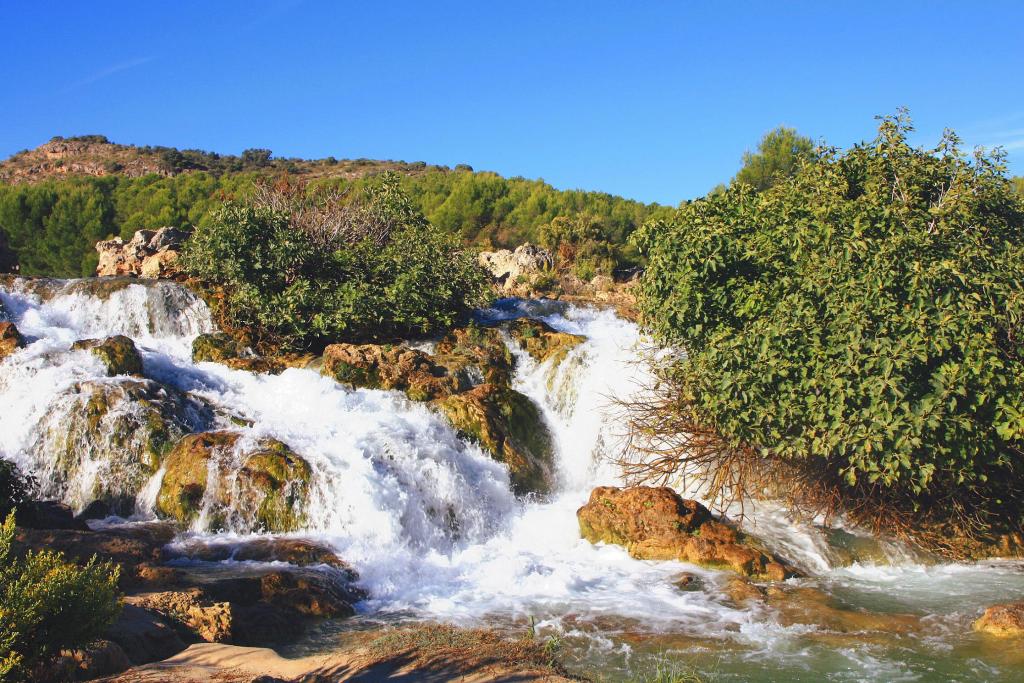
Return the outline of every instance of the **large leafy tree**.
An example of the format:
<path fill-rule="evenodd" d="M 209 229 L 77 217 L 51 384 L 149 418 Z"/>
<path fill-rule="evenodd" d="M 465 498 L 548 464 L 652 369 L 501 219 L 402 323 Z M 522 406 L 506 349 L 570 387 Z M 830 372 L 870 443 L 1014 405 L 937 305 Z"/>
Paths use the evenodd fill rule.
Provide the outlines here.
<path fill-rule="evenodd" d="M 796 174 L 802 164 L 814 158 L 814 142 L 809 138 L 801 135 L 794 129 L 780 126 L 764 135 L 759 143 L 756 152 L 747 151 L 743 156 L 743 165 L 732 181 L 733 184 L 746 184 L 758 191 L 762 191 L 781 181 Z"/>
<path fill-rule="evenodd" d="M 1000 157 L 965 159 L 952 132 L 935 149 L 921 150 L 907 144 L 910 122 L 903 115 L 883 119 L 877 138 L 842 153 L 832 151 L 759 194 L 743 183 L 682 207 L 672 219 L 646 224 L 638 239 L 651 261 L 642 283 L 642 308 L 648 328 L 660 342 L 686 352 L 662 369 L 669 394 L 645 421 L 650 433 L 667 439 L 632 464 L 635 472 L 668 476 L 695 467 L 725 497 L 766 484 L 766 474 L 784 474 L 783 492 L 829 509 L 841 508 L 895 531 L 922 520 L 970 531 L 974 524 L 1019 526 L 1024 485 L 1024 294 L 1024 208 L 1007 180 Z M 666 427 L 706 437 L 696 450 L 666 434 Z"/>

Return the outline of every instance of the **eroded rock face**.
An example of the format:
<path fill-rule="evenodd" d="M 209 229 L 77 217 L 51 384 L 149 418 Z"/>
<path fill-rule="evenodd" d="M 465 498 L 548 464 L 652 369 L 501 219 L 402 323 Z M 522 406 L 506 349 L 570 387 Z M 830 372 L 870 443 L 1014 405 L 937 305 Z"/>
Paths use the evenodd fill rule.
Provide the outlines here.
<path fill-rule="evenodd" d="M 170 277 L 176 274 L 178 257 L 181 246 L 189 234 L 172 227 L 164 227 L 157 230 L 139 230 L 126 244 L 120 237 L 96 243 L 96 247 L 99 257 L 96 274 L 100 276 L 138 276 L 152 279 Z"/>
<path fill-rule="evenodd" d="M 157 512 L 185 524 L 191 524 L 204 514 L 207 527 L 214 530 L 228 528 L 241 532 L 256 531 L 288 532 L 301 527 L 304 521 L 304 504 L 308 494 L 311 472 L 309 464 L 279 440 L 262 439 L 253 444 L 241 444 L 241 434 L 228 431 L 214 431 L 188 435 L 180 440 L 167 455 L 163 480 L 157 499 Z"/>
<path fill-rule="evenodd" d="M 478 257 L 478 263 L 490 273 L 497 287 L 508 293 L 524 288 L 528 290 L 538 279 L 554 267 L 554 258 L 550 252 L 540 247 L 527 243 L 518 247 L 513 251 L 506 249 L 490 252 L 481 252 Z"/>
<path fill-rule="evenodd" d="M 979 619 L 974 622 L 973 626 L 974 630 L 996 636 L 1024 638 L 1024 600 L 1019 602 L 1000 604 L 989 607 Z"/>
<path fill-rule="evenodd" d="M 577 511 L 581 534 L 587 541 L 622 544 L 634 558 L 656 560 L 677 560 L 714 568 L 727 568 L 747 576 L 781 580 L 792 574 L 781 561 L 751 546 L 749 540 L 735 528 L 713 518 L 708 510 L 698 502 L 681 498 L 674 490 L 666 487 L 635 487 L 629 488 L 599 487 L 593 490 L 589 502 Z"/>
<path fill-rule="evenodd" d="M 76 341 L 72 346 L 72 350 L 90 350 L 106 367 L 108 376 L 125 375 L 132 375 L 141 376 L 143 372 L 142 359 L 133 341 L 128 336 L 117 335 L 103 339 L 88 339 Z"/>
<path fill-rule="evenodd" d="M 232 612 L 229 602 L 208 602 L 200 589 L 194 588 L 182 591 L 166 591 L 129 596 L 124 599 L 126 604 L 157 612 L 166 618 L 177 622 L 186 630 L 194 634 L 200 639 L 207 642 L 232 642 Z"/>
<path fill-rule="evenodd" d="M 185 434 L 205 424 L 209 417 L 205 408 L 174 389 L 146 379 L 93 380 L 76 383 L 53 400 L 37 428 L 37 439 L 31 448 L 37 455 L 42 473 L 39 479 L 42 495 L 63 500 L 79 511 L 95 500 L 103 501 L 117 514 L 127 515 L 133 511 L 136 496 L 159 467 L 164 454 Z"/>
<path fill-rule="evenodd" d="M 497 329 L 474 326 L 454 329 L 438 342 L 434 354 L 434 361 L 447 369 L 448 374 L 468 379 L 471 385 L 486 383 L 508 385 L 511 381 L 514 365 L 513 357 Z"/>
<path fill-rule="evenodd" d="M 482 384 L 468 391 L 449 396 L 434 403 L 463 436 L 477 443 L 495 459 L 508 466 L 513 487 L 517 493 L 546 493 L 549 489 L 553 450 L 552 438 L 537 407 L 528 397 L 510 388 L 494 384 Z"/>
<path fill-rule="evenodd" d="M 509 334 L 518 345 L 532 357 L 539 362 L 543 362 L 553 357 L 556 364 L 560 362 L 571 350 L 585 341 L 585 337 L 557 331 L 542 321 L 526 318 L 520 318 L 509 323 Z"/>
<path fill-rule="evenodd" d="M 0 361 L 18 349 L 24 347 L 25 343 L 23 338 L 13 322 L 0 321 Z"/>

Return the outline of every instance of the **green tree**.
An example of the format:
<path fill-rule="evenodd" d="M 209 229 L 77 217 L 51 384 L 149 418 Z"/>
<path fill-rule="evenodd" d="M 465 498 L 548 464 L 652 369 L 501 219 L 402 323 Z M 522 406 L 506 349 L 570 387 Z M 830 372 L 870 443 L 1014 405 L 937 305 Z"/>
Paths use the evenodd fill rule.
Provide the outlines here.
<path fill-rule="evenodd" d="M 843 153 L 831 152 L 760 194 L 744 183 L 681 207 L 671 220 L 648 223 L 637 238 L 651 261 L 642 283 L 641 305 L 647 326 L 661 342 L 686 352 L 664 369 L 665 386 L 672 388 L 655 415 L 681 432 L 704 435 L 701 448 L 679 449 L 640 464 L 638 472 L 695 467 L 710 473 L 722 496 L 743 480 L 755 490 L 766 483 L 757 476 L 785 472 L 785 492 L 812 506 L 838 502 L 855 517 L 891 530 L 926 529 L 920 522 L 951 524 L 968 535 L 975 524 L 1019 526 L 1024 488 L 1021 450 L 1024 445 L 1024 208 L 1008 182 L 1000 157 L 964 159 L 951 132 L 933 151 L 908 146 L 909 121 L 902 116 L 883 119 L 877 139 Z"/>
<path fill-rule="evenodd" d="M 814 159 L 814 143 L 810 138 L 799 135 L 795 129 L 784 127 L 779 127 L 763 135 L 756 152 L 746 151 L 743 156 L 743 166 L 733 179 L 732 184 L 748 184 L 757 191 L 763 191 L 785 178 L 791 177 L 799 170 L 801 163 Z"/>

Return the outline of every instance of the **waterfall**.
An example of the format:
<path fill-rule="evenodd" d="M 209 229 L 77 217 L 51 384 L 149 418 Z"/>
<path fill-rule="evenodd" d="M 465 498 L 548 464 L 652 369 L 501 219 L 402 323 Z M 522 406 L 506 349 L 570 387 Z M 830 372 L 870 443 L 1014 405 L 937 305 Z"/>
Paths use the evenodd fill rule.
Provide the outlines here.
<path fill-rule="evenodd" d="M 622 484 L 608 457 L 622 447 L 621 425 L 617 424 L 611 402 L 640 390 L 648 378 L 638 358 L 643 339 L 637 327 L 611 311 L 549 302 L 503 301 L 478 317 L 488 324 L 526 315 L 586 339 L 562 357 L 538 363 L 507 339 L 516 360 L 515 387 L 538 405 L 555 441 L 557 482 L 549 496 L 516 498 L 506 468 L 461 438 L 436 411 L 397 392 L 346 388 L 310 369 L 289 369 L 278 375 L 261 375 L 191 360 L 191 344 L 196 335 L 216 329 L 204 302 L 179 283 L 124 280 L 0 280 L 0 303 L 29 343 L 0 363 L 0 454 L 36 475 L 43 491 L 81 509 L 98 491 L 128 500 L 138 516 L 152 516 L 165 467 L 146 427 L 158 421 L 168 442 L 188 433 L 213 429 L 236 431 L 241 440 L 215 464 L 236 475 L 244 449 L 269 438 L 282 441 L 308 462 L 312 474 L 299 535 L 326 542 L 357 569 L 370 597 L 360 608 L 365 613 L 458 622 L 512 624 L 535 618 L 539 627 L 583 638 L 606 656 L 630 650 L 607 639 L 606 633 L 672 634 L 735 644 L 749 654 L 786 658 L 815 650 L 802 640 L 814 626 L 783 625 L 768 606 L 733 604 L 724 591 L 731 574 L 676 562 L 636 561 L 619 546 L 593 545 L 580 538 L 575 513 L 595 486 Z M 964 619 L 973 602 L 1024 593 L 1024 574 L 1012 563 L 977 565 L 927 564 L 898 545 L 878 543 L 855 529 L 827 531 L 812 523 L 792 521 L 783 505 L 759 502 L 748 508 L 744 528 L 812 576 L 801 583 L 829 590 L 851 603 L 931 615 L 941 624 Z M 131 336 L 141 352 L 145 378 L 111 377 L 92 353 L 70 349 L 75 340 L 115 334 Z M 860 673 L 881 662 L 899 674 L 906 666 L 881 654 L 850 650 L 843 662 Z M 205 513 L 191 524 L 198 539 L 216 537 Z M 675 582 L 682 571 L 699 576 L 702 588 L 682 591 Z M 247 533 L 228 519 L 223 534 Z M 97 400 L 105 406 L 99 417 L 88 417 Z"/>

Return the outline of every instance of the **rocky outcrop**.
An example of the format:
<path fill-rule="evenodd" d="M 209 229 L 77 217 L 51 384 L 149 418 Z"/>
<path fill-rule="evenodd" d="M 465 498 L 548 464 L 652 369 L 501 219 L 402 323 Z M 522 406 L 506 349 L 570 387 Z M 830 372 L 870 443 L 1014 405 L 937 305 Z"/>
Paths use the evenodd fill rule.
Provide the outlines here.
<path fill-rule="evenodd" d="M 171 277 L 178 272 L 177 264 L 181 246 L 188 237 L 187 233 L 172 227 L 164 227 L 157 230 L 139 230 L 126 244 L 120 237 L 96 243 L 99 260 L 96 272 L 97 276 L 135 276 L 152 279 Z"/>
<path fill-rule="evenodd" d="M 206 422 L 210 417 L 205 407 L 173 389 L 147 379 L 124 379 L 120 380 L 92 380 L 75 383 L 52 401 L 39 425 L 33 449 L 45 474 L 39 480 L 42 495 L 62 499 L 81 509 L 95 500 L 103 501 L 117 514 L 127 515 L 133 512 L 135 496 L 159 468 L 164 455 L 178 439 Z"/>
<path fill-rule="evenodd" d="M 188 542 L 176 546 L 171 551 L 174 556 L 209 562 L 221 562 L 225 560 L 267 562 L 281 562 L 300 567 L 322 565 L 351 572 L 350 567 L 330 549 L 316 542 L 304 539 L 277 537 L 252 537 L 236 541 L 211 542 L 207 539 Z M 353 572 L 351 580 L 356 580 Z"/>
<path fill-rule="evenodd" d="M 232 617 L 230 604 L 206 601 L 203 592 L 197 588 L 181 591 L 168 591 L 127 596 L 124 600 L 125 604 L 157 612 L 166 618 L 178 623 L 180 628 L 207 642 L 230 642 L 232 638 Z"/>
<path fill-rule="evenodd" d="M 16 350 L 25 346 L 25 341 L 13 322 L 0 321 L 0 361 L 16 351 Z"/>
<path fill-rule="evenodd" d="M 261 531 L 287 532 L 301 527 L 304 521 L 304 505 L 308 495 L 311 471 L 307 462 L 278 440 L 266 438 L 251 444 L 242 444 L 240 434 L 228 430 L 192 434 L 181 439 L 166 456 L 165 471 L 157 499 L 157 512 L 189 526 L 203 514 L 206 528 L 214 530 L 229 528 L 238 532 Z"/>
<path fill-rule="evenodd" d="M 1011 637 L 1024 638 L 1024 600 L 1019 602 L 999 604 L 987 608 L 983 614 L 973 625 L 974 630 L 980 632 L 1000 637 Z"/>
<path fill-rule="evenodd" d="M 128 336 L 117 335 L 103 339 L 88 339 L 76 341 L 72 346 L 72 350 L 88 350 L 104 364 L 109 376 L 126 375 L 142 376 L 143 372 L 142 359 L 133 341 Z"/>
<path fill-rule="evenodd" d="M 554 258 L 550 252 L 540 247 L 527 243 L 518 247 L 513 251 L 506 249 L 489 252 L 481 252 L 478 257 L 479 264 L 489 272 L 497 288 L 510 294 L 520 291 L 529 292 L 539 280 L 554 268 Z"/>
<path fill-rule="evenodd" d="M 462 373 L 452 372 L 447 368 L 436 363 L 428 353 L 402 346 L 363 344 L 332 344 L 324 350 L 321 372 L 341 383 L 356 387 L 404 391 L 411 400 L 424 401 L 449 395 L 470 388 L 470 379 Z"/>
<path fill-rule="evenodd" d="M 559 363 L 572 349 L 585 341 L 585 337 L 557 331 L 542 321 L 526 318 L 521 318 L 508 323 L 509 334 L 519 347 L 525 351 L 538 362 L 543 362 L 553 357 L 555 364 Z"/>
<path fill-rule="evenodd" d="M 478 444 L 494 458 L 508 467 L 514 489 L 518 494 L 548 492 L 553 455 L 552 438 L 537 407 L 528 397 L 510 388 L 493 384 L 482 384 L 468 391 L 449 396 L 436 402 L 436 406 L 463 436 Z"/>
<path fill-rule="evenodd" d="M 582 536 L 593 543 L 602 542 L 623 545 L 634 558 L 654 560 L 676 560 L 713 568 L 731 569 L 743 575 L 781 581 L 794 573 L 779 560 L 752 546 L 748 538 L 731 526 L 713 518 L 710 512 L 697 501 L 682 499 L 672 488 L 636 487 L 629 488 L 599 487 L 593 490 L 589 502 L 576 512 Z"/>
<path fill-rule="evenodd" d="M 312 354 L 286 353 L 268 356 L 257 356 L 244 344 L 224 332 L 201 334 L 192 343 L 192 358 L 194 362 L 217 362 L 233 369 L 263 374 L 279 374 L 289 368 L 301 368 L 310 367 L 319 362 L 319 357 Z"/>
<path fill-rule="evenodd" d="M 467 380 L 471 386 L 484 383 L 507 385 L 511 382 L 514 366 L 514 360 L 498 329 L 472 325 L 467 327 L 454 329 L 437 343 L 433 356 L 435 363 L 446 368 L 448 374 Z"/>

